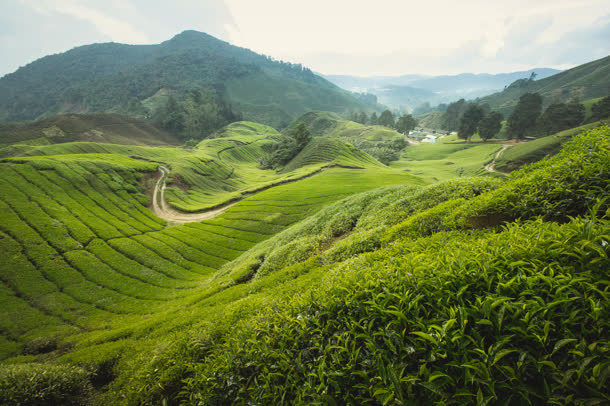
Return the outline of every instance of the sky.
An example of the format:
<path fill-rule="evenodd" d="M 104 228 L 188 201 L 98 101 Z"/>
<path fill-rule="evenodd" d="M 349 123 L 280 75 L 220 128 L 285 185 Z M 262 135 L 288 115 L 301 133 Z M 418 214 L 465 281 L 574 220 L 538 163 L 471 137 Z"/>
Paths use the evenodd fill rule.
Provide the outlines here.
<path fill-rule="evenodd" d="M 282 60 L 303 64 L 320 73 L 371 76 L 417 74 L 499 73 L 546 67 L 564 69 L 607 56 L 610 52 L 610 0 L 421 0 L 368 0 L 170 0 L 0 0 L 0 77 L 45 55 L 67 51 L 76 46 L 102 42 L 116 42 L 134 44 L 152 44 L 162 42 L 185 30 L 193 29 Z"/>

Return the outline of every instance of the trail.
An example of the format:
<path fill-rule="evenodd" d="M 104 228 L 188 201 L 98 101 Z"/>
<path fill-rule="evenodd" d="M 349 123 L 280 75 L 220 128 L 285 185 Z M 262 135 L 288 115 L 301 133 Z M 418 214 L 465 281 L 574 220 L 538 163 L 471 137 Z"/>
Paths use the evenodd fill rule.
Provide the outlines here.
<path fill-rule="evenodd" d="M 213 218 L 221 214 L 238 202 L 231 203 L 216 209 L 197 213 L 186 213 L 180 212 L 169 206 L 166 202 L 164 197 L 164 193 L 166 186 L 166 180 L 169 173 L 169 169 L 163 166 L 159 166 L 159 170 L 162 174 L 157 181 L 153 192 L 152 207 L 153 212 L 159 217 L 167 221 L 178 223 L 185 223 L 201 221 Z"/>
<path fill-rule="evenodd" d="M 494 158 L 490 163 L 485 166 L 485 170 L 489 171 L 490 172 L 495 172 L 502 173 L 503 175 L 507 175 L 505 173 L 496 171 L 495 168 L 495 164 L 497 160 L 505 150 L 512 146 L 512 144 L 502 144 L 502 147 L 500 151 L 498 151 Z"/>

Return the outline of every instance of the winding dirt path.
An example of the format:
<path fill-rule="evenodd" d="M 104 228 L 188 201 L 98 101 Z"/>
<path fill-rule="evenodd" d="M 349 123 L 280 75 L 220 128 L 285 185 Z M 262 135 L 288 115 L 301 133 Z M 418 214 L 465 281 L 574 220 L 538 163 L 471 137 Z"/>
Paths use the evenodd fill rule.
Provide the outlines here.
<path fill-rule="evenodd" d="M 201 221 L 213 218 L 221 214 L 238 202 L 231 203 L 213 210 L 195 213 L 185 213 L 178 211 L 167 204 L 164 197 L 164 193 L 166 186 L 166 181 L 169 174 L 169 169 L 163 166 L 159 166 L 160 175 L 157 181 L 153 192 L 152 207 L 153 212 L 159 217 L 167 221 L 178 223 L 185 223 Z"/>
<path fill-rule="evenodd" d="M 514 144 L 502 144 L 502 148 L 496 154 L 494 158 L 490 163 L 485 166 L 485 170 L 489 171 L 490 172 L 497 172 L 506 175 L 505 173 L 496 171 L 495 168 L 495 164 L 497 160 L 505 150 L 512 146 Z"/>

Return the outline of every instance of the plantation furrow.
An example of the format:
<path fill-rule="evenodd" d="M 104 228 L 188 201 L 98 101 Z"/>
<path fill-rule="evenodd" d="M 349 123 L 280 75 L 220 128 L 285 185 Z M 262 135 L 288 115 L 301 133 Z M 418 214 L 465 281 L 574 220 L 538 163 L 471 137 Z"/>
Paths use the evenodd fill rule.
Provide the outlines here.
<path fill-rule="evenodd" d="M 170 247 L 188 260 L 204 267 L 209 274 L 216 272 L 220 262 L 218 258 L 210 255 L 197 247 L 189 245 L 166 233 L 160 232 L 156 233 L 150 233 L 146 235 Z M 208 274 L 201 274 L 204 276 Z"/>
<path fill-rule="evenodd" d="M 19 237 L 8 229 L 4 228 L 4 224 L 0 224 L 6 234 L 8 235 L 22 246 L 25 258 L 29 261 L 45 280 L 54 285 L 57 291 L 66 295 L 76 302 L 89 305 L 114 314 L 127 314 L 114 311 L 110 309 L 101 307 L 96 304 L 94 300 L 107 293 L 100 291 L 88 297 L 83 294 L 85 289 L 91 289 L 80 273 L 69 266 L 64 260 L 63 256 L 47 244 L 36 231 L 21 221 L 22 225 L 26 227 L 21 229 L 21 233 L 29 234 L 34 239 L 29 243 L 21 238 L 19 233 Z M 77 285 L 79 289 L 74 289 Z M 8 217 L 4 220 L 10 220 Z"/>
<path fill-rule="evenodd" d="M 125 205 L 126 202 L 110 189 L 104 181 L 99 178 L 104 174 L 99 174 L 95 178 L 85 177 L 85 179 L 91 189 L 96 191 L 96 193 L 104 196 L 110 204 L 109 207 L 113 207 L 113 214 L 122 221 L 130 223 L 128 224 L 140 233 L 155 230 L 155 229 L 141 222 L 140 219 L 132 214 L 128 216 L 127 212 L 131 212 Z M 120 216 L 116 215 L 114 208 L 119 209 Z"/>
<path fill-rule="evenodd" d="M 37 299 L 44 295 L 36 297 L 30 297 L 27 291 L 22 290 L 14 281 L 4 277 L 4 272 L 0 276 L 1 286 L 7 289 L 16 298 L 23 301 L 25 305 L 58 322 L 60 321 L 63 323 L 68 324 L 79 329 L 84 330 L 82 327 L 76 325 L 69 319 L 61 317 L 61 314 L 55 314 L 48 309 L 37 304 L 36 299 Z M 6 311 L 7 310 L 6 306 L 1 307 Z"/>
<path fill-rule="evenodd" d="M 119 273 L 123 275 L 160 288 L 169 289 L 177 289 L 182 290 L 191 289 L 198 286 L 198 283 L 176 279 L 163 273 L 156 271 L 137 262 L 124 255 L 107 244 L 108 243 L 98 239 L 87 246 L 87 251 L 98 258 L 98 260 L 102 262 Z"/>
<path fill-rule="evenodd" d="M 239 238 L 234 235 L 225 235 L 218 232 L 211 231 L 207 228 L 206 228 L 204 223 L 190 223 L 184 227 L 191 228 L 211 234 L 215 236 L 220 241 L 224 241 L 226 244 L 231 245 L 237 244 L 241 247 L 239 250 L 243 251 L 247 250 L 252 247 L 254 243 L 248 240 Z"/>
<path fill-rule="evenodd" d="M 215 247 L 210 248 L 206 243 L 191 235 L 187 233 L 178 231 L 174 228 L 163 230 L 163 234 L 171 236 L 182 243 L 199 250 L 208 256 L 213 258 L 218 266 L 224 264 L 224 262 L 228 261 L 230 256 L 224 257 L 216 253 L 212 253 Z"/>
<path fill-rule="evenodd" d="M 52 179 L 53 173 L 46 173 L 42 172 L 47 181 L 51 185 L 67 197 L 66 204 L 74 207 L 80 219 L 93 230 L 97 237 L 106 239 L 116 237 L 121 237 L 125 235 L 102 213 L 95 209 L 96 205 L 88 199 L 82 199 L 87 205 L 80 202 L 79 195 L 75 196 L 73 192 L 70 192 L 71 188 L 67 185 L 60 185 L 61 180 L 57 179 Z"/>
<path fill-rule="evenodd" d="M 88 280 L 100 286 L 114 291 L 121 295 L 127 296 L 140 300 L 153 302 L 166 301 L 170 299 L 175 299 L 182 296 L 176 294 L 176 290 L 155 286 L 149 283 L 126 276 L 116 271 L 101 261 L 92 254 L 86 251 L 82 250 L 69 253 L 66 257 L 67 262 L 74 268 L 79 271 Z"/>
<path fill-rule="evenodd" d="M 164 242 L 151 237 L 147 234 L 133 237 L 131 238 L 157 254 L 161 257 L 184 268 L 202 275 L 206 275 L 213 271 L 211 268 L 206 268 L 202 265 L 188 260 L 179 252 L 173 249 Z"/>
<path fill-rule="evenodd" d="M 82 245 L 70 236 L 66 227 L 61 223 L 47 215 L 37 203 L 30 200 L 23 194 L 7 182 L 0 178 L 0 188 L 5 192 L 1 199 L 8 206 L 19 216 L 20 220 L 35 230 L 48 242 L 56 249 L 61 252 L 77 249 Z"/>
<path fill-rule="evenodd" d="M 130 210 L 135 207 L 142 205 L 132 200 L 130 202 L 117 192 L 121 191 L 129 196 L 126 190 L 116 186 L 113 188 L 109 183 L 113 181 L 110 178 L 109 173 L 113 173 L 119 179 L 124 178 L 126 174 L 120 175 L 113 171 L 109 170 L 102 173 L 97 173 L 95 177 L 87 176 L 85 177 L 90 187 L 109 199 L 123 215 L 123 212 L 129 221 L 136 221 L 129 223 L 135 228 L 142 232 L 162 229 L 159 224 L 150 220 L 150 217 L 142 217 L 138 211 Z M 85 162 L 77 165 L 86 170 Z M 136 191 L 135 186 L 131 185 L 132 191 Z M 95 173 L 91 170 L 88 171 L 92 174 Z"/>
<path fill-rule="evenodd" d="M 229 238 L 233 238 L 255 244 L 259 242 L 263 241 L 268 238 L 268 236 L 253 232 L 237 229 L 239 228 L 224 226 L 216 223 L 212 220 L 199 223 L 193 223 L 188 226 L 194 226 L 198 228 L 209 232 L 213 234 L 217 234 Z M 224 230 L 224 234 L 220 232 Z"/>
<path fill-rule="evenodd" d="M 206 222 L 202 223 L 210 226 L 214 226 L 230 230 L 233 230 L 242 233 L 248 233 L 248 235 L 253 235 L 260 236 L 257 238 L 261 238 L 261 241 L 275 234 L 276 233 L 264 233 L 260 230 L 254 231 L 251 229 L 245 229 L 226 224 L 224 222 L 220 223 L 216 222 L 212 223 L 213 222 Z M 258 242 L 260 241 L 255 241 Z"/>
<path fill-rule="evenodd" d="M 122 232 L 124 236 L 129 236 L 139 234 L 140 232 L 121 218 L 128 218 L 125 213 L 119 212 L 120 214 L 113 213 L 115 210 L 114 205 L 101 195 L 93 190 L 85 191 L 79 186 L 78 182 L 71 180 L 62 173 L 63 171 L 58 170 L 54 173 L 59 177 L 62 178 L 64 185 L 68 188 L 72 187 L 75 190 L 80 194 L 82 199 L 92 205 L 91 207 L 107 218 L 118 230 Z M 74 172 L 75 177 L 83 183 L 87 181 L 75 173 Z M 70 171 L 68 165 L 64 166 Z"/>
<path fill-rule="evenodd" d="M 88 243 L 91 239 L 96 238 L 95 234 L 89 227 L 76 217 L 59 202 L 42 189 L 38 187 L 28 179 L 24 175 L 13 168 L 9 169 L 25 183 L 19 189 L 28 195 L 30 199 L 34 200 L 42 207 L 48 207 L 48 210 L 53 212 L 55 218 L 64 224 L 73 238 L 82 244 Z"/>
<path fill-rule="evenodd" d="M 151 251 L 135 241 L 127 238 L 120 238 L 107 241 L 108 245 L 115 249 L 118 252 L 130 259 L 142 265 L 165 275 L 170 278 L 182 281 L 188 281 L 192 282 L 201 280 L 201 275 L 181 267 L 156 255 Z"/>
<path fill-rule="evenodd" d="M 227 257 L 231 258 L 235 255 L 239 255 L 248 249 L 248 248 L 235 247 L 231 246 L 233 244 L 219 244 L 215 238 L 206 238 L 206 232 L 198 230 L 193 228 L 187 229 L 183 227 L 175 227 L 174 232 L 182 234 L 192 238 L 196 233 L 196 238 L 200 239 L 200 244 L 204 247 L 209 247 L 215 251 L 219 252 L 223 251 Z M 222 257 L 221 255 L 218 256 Z"/>
<path fill-rule="evenodd" d="M 3 336 L 13 341 L 20 342 L 25 341 L 22 337 L 33 334 L 34 332 L 43 333 L 47 330 L 54 328 L 59 328 L 63 325 L 56 318 L 48 316 L 31 306 L 28 302 L 17 296 L 6 286 L 0 284 L 0 304 L 5 313 L 0 320 L 0 330 Z"/>
<path fill-rule="evenodd" d="M 90 230 L 94 238 L 99 238 L 104 235 L 120 235 L 120 232 L 114 227 L 105 221 L 102 225 L 98 222 L 101 220 L 81 204 L 68 195 L 63 189 L 35 170 L 30 166 L 22 165 L 14 168 L 17 172 L 38 189 L 62 206 L 65 206 L 71 214 Z"/>

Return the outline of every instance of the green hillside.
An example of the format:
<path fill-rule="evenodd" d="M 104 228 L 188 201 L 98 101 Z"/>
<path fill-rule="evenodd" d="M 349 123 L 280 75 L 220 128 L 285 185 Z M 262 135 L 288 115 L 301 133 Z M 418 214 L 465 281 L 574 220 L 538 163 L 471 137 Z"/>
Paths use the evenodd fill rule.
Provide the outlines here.
<path fill-rule="evenodd" d="M 0 79 L 0 122 L 32 120 L 59 113 L 110 112 L 128 113 L 143 117 L 152 115 L 150 100 L 162 93 L 169 93 L 180 99 L 186 97 L 193 89 L 210 91 L 209 102 L 220 106 L 229 104 L 246 118 L 278 127 L 287 125 L 298 115 L 313 109 L 336 111 L 368 110 L 366 106 L 356 98 L 300 65 L 280 62 L 243 48 L 236 47 L 206 34 L 194 31 L 186 31 L 158 45 L 95 44 L 79 47 L 61 54 L 44 57 Z"/>
<path fill-rule="evenodd" d="M 477 99 L 478 104 L 488 103 L 492 110 L 501 111 L 506 117 L 513 110 L 522 94 L 536 92 L 542 94 L 545 106 L 555 102 L 566 102 L 573 99 L 584 100 L 606 96 L 610 94 L 610 56 L 581 65 L 540 80 L 530 81 L 526 79 L 514 83 L 501 92 Z"/>
<path fill-rule="evenodd" d="M 280 172 L 259 169 L 258 161 L 283 135 L 267 125 L 244 121 L 232 123 L 192 148 L 117 144 L 109 135 L 101 142 L 87 142 L 86 130 L 62 131 L 76 138 L 14 143 L 1 149 L 0 170 L 0 245 L 6 257 L 0 266 L 0 360 L 0 403 L 93 404 L 331 404 L 396 403 L 406 399 L 422 403 L 469 403 L 476 398 L 492 402 L 512 396 L 514 401 L 573 398 L 578 401 L 603 403 L 607 398 L 605 339 L 607 302 L 607 214 L 609 132 L 607 126 L 573 138 L 557 156 L 502 178 L 479 176 L 501 146 L 497 144 L 425 144 L 402 147 L 398 160 L 386 167 L 356 146 L 368 144 L 378 149 L 405 137 L 383 127 L 358 125 L 328 112 L 301 116 L 316 137 Z M 151 211 L 152 186 L 161 179 L 160 166 L 170 169 L 168 187 L 159 195 L 180 212 L 197 212 L 231 202 L 237 203 L 215 217 L 183 224 L 169 224 Z M 563 346 L 570 356 L 557 357 Z M 136 135 L 135 144 L 148 137 Z"/>
<path fill-rule="evenodd" d="M 117 114 L 99 114 L 69 114 L 59 115 L 30 124 L 18 124 L 0 125 L 0 147 L 10 144 L 31 145 L 42 145 L 81 141 L 133 145 L 163 146 L 176 145 L 181 143 L 176 137 L 144 121 Z"/>
<path fill-rule="evenodd" d="M 548 136 L 539 138 L 535 140 L 513 146 L 505 151 L 496 162 L 495 167 L 498 171 L 509 172 L 519 168 L 527 164 L 539 161 L 545 157 L 554 155 L 560 151 L 562 144 L 568 141 L 574 136 L 579 134 L 584 130 L 598 127 L 604 124 L 601 122 L 596 122 L 567 130 Z"/>
<path fill-rule="evenodd" d="M 391 161 L 398 159 L 398 153 L 406 147 L 405 136 L 387 127 L 378 125 L 364 125 L 351 121 L 343 119 L 337 115 L 329 112 L 311 111 L 297 118 L 287 129 L 288 132 L 295 127 L 299 122 L 305 123 L 313 136 L 321 136 L 337 138 L 352 145 L 361 151 L 371 156 L 382 163 L 387 164 Z"/>

